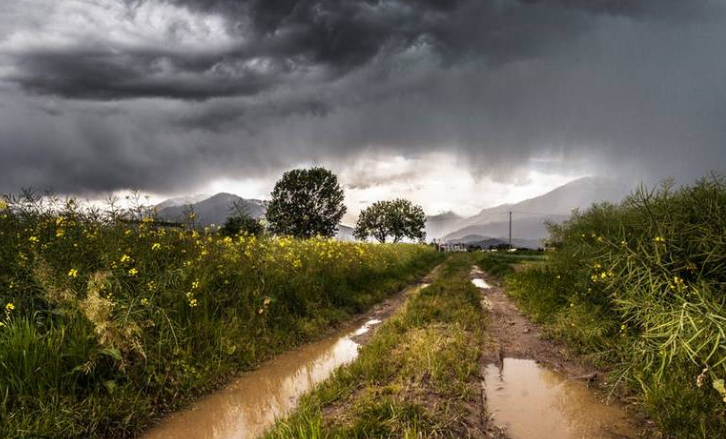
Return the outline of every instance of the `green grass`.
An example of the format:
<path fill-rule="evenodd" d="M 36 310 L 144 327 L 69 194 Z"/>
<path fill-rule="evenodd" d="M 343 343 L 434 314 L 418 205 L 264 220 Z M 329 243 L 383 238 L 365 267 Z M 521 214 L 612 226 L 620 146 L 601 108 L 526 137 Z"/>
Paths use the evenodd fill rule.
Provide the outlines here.
<path fill-rule="evenodd" d="M 516 272 L 510 268 L 498 268 L 497 272 L 505 275 L 507 291 L 532 318 L 543 324 L 549 335 L 566 342 L 571 349 L 610 371 L 610 379 L 619 389 L 639 395 L 647 412 L 670 438 L 703 438 L 726 437 L 726 392 L 722 386 L 726 373 L 726 202 L 726 184 L 719 177 L 713 177 L 674 191 L 668 184 L 656 191 L 639 190 L 619 205 L 596 205 L 584 212 L 577 212 L 566 223 L 550 227 L 554 250 L 548 253 L 547 262 Z M 484 261 L 483 268 L 494 263 Z"/>
<path fill-rule="evenodd" d="M 480 391 L 478 358 L 484 319 L 479 302 L 480 294 L 466 277 L 472 261 L 471 256 L 459 254 L 448 259 L 435 282 L 411 298 L 402 310 L 381 326 L 369 344 L 363 348 L 355 362 L 338 370 L 331 379 L 303 398 L 296 412 L 289 419 L 279 422 L 265 439 L 320 438 L 452 438 L 465 437 L 467 432 L 462 420 L 471 412 L 469 405 Z"/>
<path fill-rule="evenodd" d="M 133 223 L 119 221 L 115 213 L 103 215 L 78 209 L 74 203 L 44 205 L 36 199 L 0 204 L 0 438 L 46 437 L 61 438 L 115 438 L 136 436 L 151 420 L 220 385 L 239 370 L 249 370 L 275 354 L 318 336 L 322 331 L 364 310 L 428 271 L 443 258 L 425 246 L 342 243 L 324 239 L 298 240 L 250 236 L 222 237 L 213 230 L 167 227 L 147 219 Z"/>
<path fill-rule="evenodd" d="M 485 271 L 492 275 L 499 277 L 503 277 L 514 272 L 514 266 L 518 264 L 535 264 L 544 261 L 545 257 L 544 253 L 533 251 L 519 251 L 514 253 L 500 252 L 481 252 L 477 253 L 477 264 Z"/>

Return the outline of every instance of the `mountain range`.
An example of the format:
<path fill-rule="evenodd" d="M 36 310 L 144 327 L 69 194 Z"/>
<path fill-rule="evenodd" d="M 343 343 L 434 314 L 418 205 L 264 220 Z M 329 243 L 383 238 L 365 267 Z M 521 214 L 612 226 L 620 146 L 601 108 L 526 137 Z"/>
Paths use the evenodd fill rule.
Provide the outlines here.
<path fill-rule="evenodd" d="M 156 205 L 157 217 L 165 221 L 183 222 L 185 214 L 191 206 L 196 216 L 197 223 L 205 226 L 213 224 L 222 225 L 231 214 L 235 213 L 235 206 L 241 207 L 244 212 L 256 219 L 264 219 L 269 201 L 254 199 L 246 199 L 230 193 L 219 193 L 213 196 L 205 195 L 198 195 L 168 199 Z M 353 241 L 353 227 L 339 223 L 336 239 L 343 241 Z"/>
<path fill-rule="evenodd" d="M 620 182 L 596 177 L 586 177 L 570 182 L 543 195 L 512 204 L 506 204 L 484 209 L 475 215 L 467 218 L 462 218 L 451 212 L 429 217 L 427 221 L 427 238 L 456 243 L 460 242 L 468 244 L 487 241 L 492 239 L 507 243 L 509 231 L 509 213 L 512 212 L 512 237 L 514 246 L 529 247 L 537 247 L 548 235 L 545 222 L 560 222 L 568 218 L 574 209 L 585 209 L 595 202 L 620 201 L 629 193 L 629 188 Z"/>
<path fill-rule="evenodd" d="M 621 201 L 629 192 L 628 187 L 620 182 L 596 177 L 586 177 L 574 181 L 557 188 L 543 195 L 512 204 L 505 204 L 490 208 L 486 208 L 471 217 L 462 217 L 453 212 L 449 212 L 427 217 L 426 230 L 428 240 L 440 240 L 452 243 L 461 243 L 486 247 L 508 242 L 509 226 L 509 213 L 512 212 L 512 242 L 513 246 L 535 248 L 541 246 L 541 241 L 549 236 L 544 222 L 560 222 L 568 218 L 574 209 L 585 209 L 595 202 L 612 201 Z M 241 206 L 246 213 L 257 219 L 264 218 L 267 208 L 268 200 L 246 199 L 230 193 L 219 193 L 215 195 L 196 195 L 169 199 L 157 205 L 157 214 L 160 219 L 171 221 L 182 221 L 188 206 L 192 207 L 197 216 L 196 222 L 202 225 L 223 224 L 228 216 L 234 212 L 233 205 Z M 353 227 L 340 224 L 337 238 L 341 240 L 353 240 Z"/>
<path fill-rule="evenodd" d="M 252 199 L 245 199 L 236 195 L 227 193 L 219 193 L 212 196 L 181 197 L 167 200 L 157 205 L 157 216 L 161 219 L 169 221 L 182 221 L 186 210 L 191 206 L 196 216 L 196 220 L 199 224 L 206 225 L 216 224 L 221 226 L 225 221 L 234 211 L 234 205 L 240 206 L 247 214 L 256 219 L 264 218 L 267 207 L 267 201 Z"/>

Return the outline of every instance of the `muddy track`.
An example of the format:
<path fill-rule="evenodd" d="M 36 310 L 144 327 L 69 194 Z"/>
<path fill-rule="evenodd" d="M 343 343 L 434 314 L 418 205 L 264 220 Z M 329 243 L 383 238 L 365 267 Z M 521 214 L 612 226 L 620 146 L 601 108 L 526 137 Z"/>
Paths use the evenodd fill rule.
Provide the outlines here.
<path fill-rule="evenodd" d="M 357 356 L 359 347 L 368 343 L 379 325 L 399 309 L 413 293 L 423 285 L 430 283 L 437 276 L 440 266 L 436 266 L 429 274 L 375 305 L 367 312 L 356 315 L 343 324 L 324 332 L 319 339 L 283 353 L 261 365 L 258 369 L 243 373 L 225 387 L 202 398 L 186 409 L 172 414 L 144 434 L 140 439 L 201 439 L 252 438 L 261 435 L 276 419 L 289 413 L 296 405 L 299 397 L 330 376 L 335 369 L 354 360 Z"/>
<path fill-rule="evenodd" d="M 606 374 L 594 367 L 568 355 L 564 347 L 544 338 L 542 329 L 523 315 L 504 292 L 503 286 L 499 280 L 480 271 L 478 267 L 473 267 L 470 275 L 471 279 L 483 279 L 489 288 L 482 288 L 482 305 L 487 314 L 486 331 L 482 348 L 481 365 L 481 373 L 483 386 L 482 395 L 483 407 L 481 420 L 490 439 L 511 439 L 509 433 L 500 425 L 487 408 L 487 390 L 484 381 L 487 371 L 491 374 L 492 367 L 496 367 L 501 378 L 504 371 L 504 363 L 508 360 L 532 360 L 544 370 L 553 372 L 565 382 L 576 382 L 581 387 L 592 388 L 598 400 L 602 398 L 603 392 L 597 390 Z M 623 434 L 605 430 L 600 437 L 627 439 L 644 438 L 653 439 L 659 437 L 652 424 L 633 411 L 629 411 L 626 421 L 635 433 Z M 615 410 L 621 410 L 621 404 L 614 403 Z M 602 411 L 611 409 L 603 405 Z"/>
<path fill-rule="evenodd" d="M 344 325 L 347 327 L 353 328 L 363 322 L 372 320 L 385 321 L 403 305 L 408 300 L 409 296 L 422 286 L 431 284 L 435 280 L 442 265 L 438 265 L 424 277 L 410 284 L 398 292 L 372 307 L 371 309 L 364 313 L 356 316 Z M 351 337 L 355 342 L 362 346 L 366 345 L 375 333 L 377 327 L 372 330 Z"/>
<path fill-rule="evenodd" d="M 533 359 L 551 369 L 563 372 L 572 378 L 579 377 L 593 382 L 602 377 L 602 373 L 592 366 L 585 365 L 566 359 L 564 348 L 544 339 L 540 327 L 525 317 L 505 294 L 499 281 L 479 271 L 471 273 L 473 277 L 482 276 L 492 288 L 483 290 L 482 304 L 487 312 L 487 334 L 483 351 L 482 361 L 486 364 L 492 363 L 501 364 L 503 358 Z"/>

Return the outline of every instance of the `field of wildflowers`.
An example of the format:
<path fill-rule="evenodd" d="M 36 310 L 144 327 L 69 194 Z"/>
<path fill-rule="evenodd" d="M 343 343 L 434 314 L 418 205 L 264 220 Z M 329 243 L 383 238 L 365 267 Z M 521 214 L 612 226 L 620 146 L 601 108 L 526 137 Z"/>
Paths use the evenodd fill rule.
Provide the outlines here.
<path fill-rule="evenodd" d="M 710 177 L 691 186 L 674 189 L 667 183 L 655 191 L 640 189 L 619 205 L 596 205 L 584 212 L 577 212 L 564 224 L 550 227 L 554 246 L 544 265 L 507 275 L 507 290 L 532 317 L 545 324 L 550 334 L 612 371 L 610 379 L 622 388 L 637 392 L 647 411 L 668 437 L 687 438 L 726 437 L 726 263 L 726 183 L 720 177 Z"/>
<path fill-rule="evenodd" d="M 234 372 L 249 369 L 278 352 L 315 337 L 320 331 L 359 312 L 428 271 L 441 257 L 424 245 L 380 245 L 341 242 L 320 238 L 305 240 L 244 235 L 224 237 L 209 228 L 202 230 L 156 222 L 149 214 L 122 214 L 114 208 L 104 212 L 80 208 L 73 200 L 49 202 L 40 198 L 0 199 L 0 437 L 106 438 L 134 436 L 156 417 L 228 379 Z"/>

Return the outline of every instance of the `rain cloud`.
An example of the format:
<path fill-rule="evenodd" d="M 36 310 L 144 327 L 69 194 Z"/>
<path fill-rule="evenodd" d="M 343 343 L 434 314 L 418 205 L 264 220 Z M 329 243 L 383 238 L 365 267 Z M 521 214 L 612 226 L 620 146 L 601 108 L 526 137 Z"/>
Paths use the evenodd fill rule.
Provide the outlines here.
<path fill-rule="evenodd" d="M 29 0 L 0 4 L 0 193 L 30 186 L 74 193 L 90 193 L 134 187 L 158 193 L 191 192 L 213 178 L 265 177 L 302 163 L 321 163 L 335 168 L 380 153 L 414 157 L 443 151 L 456 155 L 469 173 L 505 181 L 535 163 L 539 171 L 566 174 L 583 162 L 596 172 L 648 180 L 672 176 L 686 180 L 726 167 L 726 58 L 722 54 L 726 36 L 726 9 L 721 2 L 705 0 L 300 0 Z"/>

